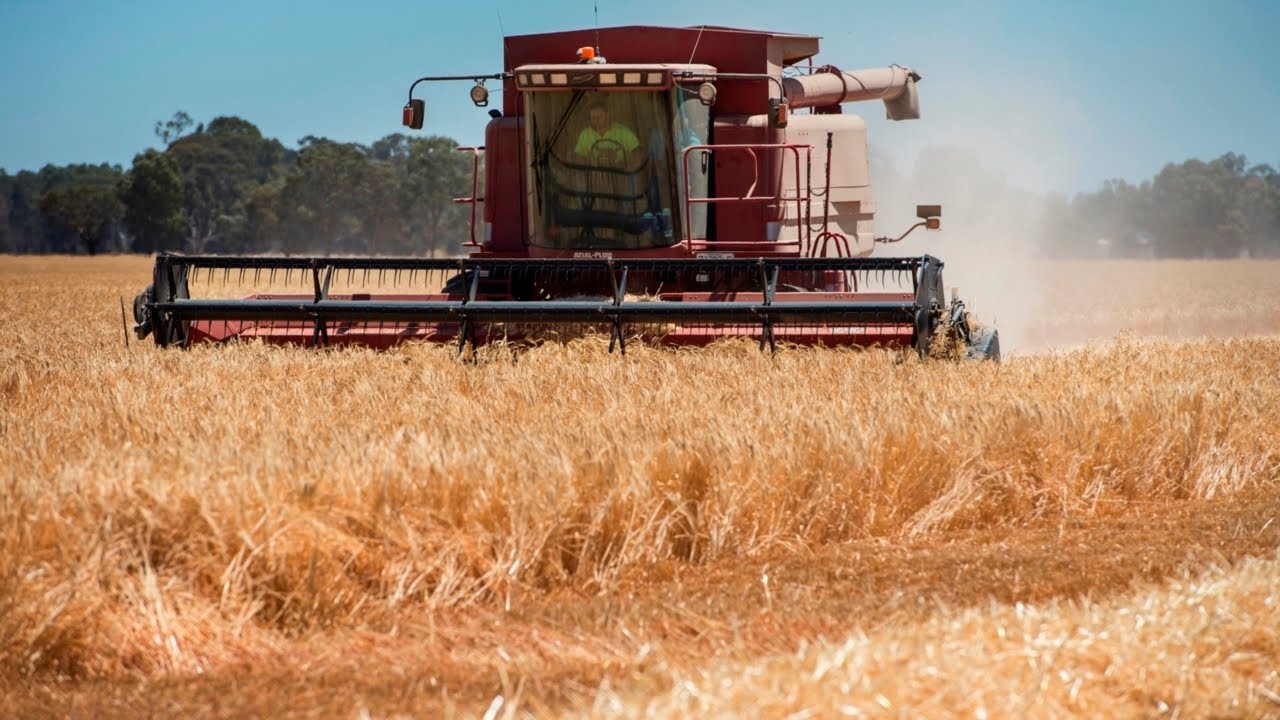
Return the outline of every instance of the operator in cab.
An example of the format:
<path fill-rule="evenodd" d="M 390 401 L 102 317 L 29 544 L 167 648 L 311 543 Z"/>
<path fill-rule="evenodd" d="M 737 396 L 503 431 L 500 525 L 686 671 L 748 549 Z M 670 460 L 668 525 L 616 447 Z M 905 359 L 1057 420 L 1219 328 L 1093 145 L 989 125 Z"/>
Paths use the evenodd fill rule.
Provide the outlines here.
<path fill-rule="evenodd" d="M 632 165 L 638 164 L 642 157 L 639 139 L 630 128 L 613 120 L 604 101 L 596 100 L 589 105 L 589 125 L 580 132 L 573 153 L 581 160 L 592 163 L 619 166 L 626 161 Z"/>

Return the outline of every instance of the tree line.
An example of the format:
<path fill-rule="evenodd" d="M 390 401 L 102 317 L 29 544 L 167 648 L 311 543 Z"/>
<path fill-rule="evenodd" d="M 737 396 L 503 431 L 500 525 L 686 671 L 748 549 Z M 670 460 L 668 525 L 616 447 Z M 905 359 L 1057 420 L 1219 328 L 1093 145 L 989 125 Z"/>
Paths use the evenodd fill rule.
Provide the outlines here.
<path fill-rule="evenodd" d="M 425 255 L 458 253 L 468 234 L 469 209 L 451 199 L 470 194 L 473 163 L 448 137 L 391 134 L 367 146 L 307 136 L 292 150 L 242 118 L 225 116 L 197 126 L 184 111 L 154 126 L 162 149 L 147 149 L 134 157 L 131 167 L 77 164 L 0 175 L 0 253 L 75 253 L 180 251 L 194 253 L 355 253 Z M 1243 155 L 1229 153 L 1208 162 L 1194 159 L 1168 164 L 1152 178 L 1136 185 L 1111 179 L 1093 193 L 1038 196 L 1004 187 L 1004 205 L 1016 204 L 1018 217 L 1036 216 L 1034 238 L 1016 238 L 1043 253 L 1068 257 L 1280 257 L 1280 171 L 1267 164 L 1250 164 Z M 924 163 L 927 186 L 993 174 L 968 153 L 941 153 L 947 161 Z M 982 189 L 983 196 L 963 198 L 955 210 L 989 214 L 990 194 L 1004 185 Z M 892 197 L 896 186 L 893 176 L 882 176 L 880 193 Z M 937 187 L 933 194 L 946 195 L 949 188 Z"/>
<path fill-rule="evenodd" d="M 468 235 L 469 208 L 452 202 L 453 198 L 470 194 L 473 159 L 456 151 L 457 142 L 442 136 L 411 138 L 397 132 L 366 146 L 307 136 L 291 150 L 242 118 L 225 116 L 198 125 L 183 111 L 156 125 L 154 129 L 163 149 L 150 148 L 136 155 L 131 166 L 74 164 L 0 175 L 0 253 L 78 253 L 178 251 L 192 253 L 359 253 L 423 255 L 456 253 Z"/>
<path fill-rule="evenodd" d="M 1209 258 L 1249 257 L 1280 258 L 1280 172 L 1268 164 L 1250 164 L 1244 155 L 1229 153 L 1207 162 L 1196 159 L 1168 164 L 1151 179 L 1134 185 L 1121 180 L 1108 180 L 1097 192 L 1079 194 L 1070 199 L 1056 195 L 1047 196 L 1044 206 L 1044 247 L 1055 255 L 1090 256 Z"/>

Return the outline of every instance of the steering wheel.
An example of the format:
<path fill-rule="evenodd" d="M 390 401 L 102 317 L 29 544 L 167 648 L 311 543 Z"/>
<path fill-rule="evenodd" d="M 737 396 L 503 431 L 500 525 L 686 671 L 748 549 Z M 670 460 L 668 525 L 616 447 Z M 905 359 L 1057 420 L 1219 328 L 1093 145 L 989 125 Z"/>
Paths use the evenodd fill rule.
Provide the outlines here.
<path fill-rule="evenodd" d="M 607 164 L 611 166 L 620 166 L 625 164 L 627 153 L 623 145 L 616 140 L 601 137 L 592 143 L 589 156 L 596 162 L 607 159 Z"/>

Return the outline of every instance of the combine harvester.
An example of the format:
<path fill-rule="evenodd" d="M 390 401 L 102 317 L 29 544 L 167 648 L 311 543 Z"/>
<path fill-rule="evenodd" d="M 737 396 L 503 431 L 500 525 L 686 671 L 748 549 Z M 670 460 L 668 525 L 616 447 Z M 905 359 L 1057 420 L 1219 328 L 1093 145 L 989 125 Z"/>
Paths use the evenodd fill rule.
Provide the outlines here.
<path fill-rule="evenodd" d="M 931 256 L 871 258 L 875 245 L 903 239 L 874 236 L 865 123 L 841 106 L 855 101 L 880 100 L 893 121 L 919 118 L 916 71 L 898 66 L 849 72 L 813 64 L 819 37 L 710 27 L 676 28 L 633 26 L 507 37 L 503 73 L 422 78 L 411 84 L 402 122 L 415 130 L 424 124 L 425 102 L 412 96 L 421 82 L 468 80 L 473 104 L 487 106 L 489 81 L 502 83 L 502 110 L 491 110 L 483 148 L 461 148 L 475 157 L 472 195 L 455 201 L 471 205 L 470 257 L 454 259 L 293 257 L 157 256 L 153 283 L 135 300 L 136 333 L 163 346 L 243 339 L 310 346 L 358 344 L 382 348 L 414 340 L 458 343 L 459 350 L 496 340 L 536 340 L 590 327 L 606 333 L 623 352 L 628 339 L 699 345 L 728 336 L 747 336 L 772 349 L 778 344 L 912 347 L 924 356 L 940 337 L 966 357 L 999 359 L 996 331 L 971 328 L 962 301 L 944 296 L 941 261 Z M 278 279 L 305 282 L 305 294 L 258 293 L 241 299 L 197 298 L 191 290 L 222 282 L 268 284 Z M 941 206 L 921 205 L 913 227 L 940 228 Z M 375 284 L 382 292 L 329 292 L 335 282 Z"/>

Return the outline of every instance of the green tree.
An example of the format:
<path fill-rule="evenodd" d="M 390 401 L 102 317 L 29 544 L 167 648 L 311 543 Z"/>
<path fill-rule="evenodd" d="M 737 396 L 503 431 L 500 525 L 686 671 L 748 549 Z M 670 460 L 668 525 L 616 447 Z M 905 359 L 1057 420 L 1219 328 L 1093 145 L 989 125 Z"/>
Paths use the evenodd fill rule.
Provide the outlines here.
<path fill-rule="evenodd" d="M 469 210 L 464 210 L 464 206 L 452 202 L 454 198 L 470 194 L 472 163 L 470 157 L 457 151 L 455 141 L 442 135 L 409 140 L 404 177 L 401 187 L 401 206 L 409 226 L 410 241 L 417 252 L 431 255 L 441 252 L 458 252 L 466 231 Z"/>
<path fill-rule="evenodd" d="M 0 253 L 12 253 L 17 251 L 16 240 L 11 234 L 11 226 L 10 217 L 13 191 L 16 184 L 15 179 L 8 174 L 0 167 Z"/>
<path fill-rule="evenodd" d="M 86 252 L 92 255 L 104 249 L 113 234 L 123 209 L 114 188 L 108 186 L 83 183 L 57 186 L 41 196 L 39 203 L 41 213 L 50 224 L 74 232 Z"/>
<path fill-rule="evenodd" d="M 134 238 L 133 247 L 135 251 L 149 253 L 180 248 L 187 228 L 187 219 L 184 207 L 184 180 L 177 162 L 167 155 L 155 150 L 148 150 L 134 157 L 132 169 L 121 183 L 120 196 L 124 206 L 123 220 L 126 229 Z"/>
<path fill-rule="evenodd" d="M 407 159 L 412 141 L 410 137 L 401 133 L 395 133 L 386 136 L 374 142 L 370 148 L 368 154 L 374 160 L 391 162 L 395 164 L 402 164 Z"/>
<path fill-rule="evenodd" d="M 1228 228 L 1227 215 L 1229 202 L 1231 169 L 1237 162 L 1233 156 L 1209 163 L 1194 159 L 1178 164 L 1168 163 L 1152 181 L 1152 204 L 1155 212 L 1150 224 L 1157 241 L 1159 254 L 1169 257 L 1222 257 L 1239 251 L 1239 238 Z"/>
<path fill-rule="evenodd" d="M 1166 165 L 1153 179 L 1135 186 L 1119 181 L 1108 181 L 1098 192 L 1078 194 L 1069 207 L 1069 221 L 1060 223 L 1060 227 L 1072 229 L 1059 235 L 1057 246 L 1062 251 L 1075 241 L 1081 249 L 1101 236 L 1112 240 L 1114 252 L 1145 254 L 1152 242 L 1156 255 L 1164 257 L 1234 257 L 1245 254 L 1257 257 L 1280 257 L 1280 173 L 1267 164 L 1249 166 L 1246 156 L 1229 153 L 1209 162 L 1194 159 Z"/>
<path fill-rule="evenodd" d="M 283 250 L 285 239 L 285 226 L 281 216 L 284 211 L 281 198 L 285 182 L 284 178 L 261 185 L 253 189 L 246 200 L 246 233 L 249 245 L 256 251 L 279 252 Z"/>
<path fill-rule="evenodd" d="M 1241 239 L 1241 252 L 1254 257 L 1280 257 L 1280 175 L 1270 165 L 1262 164 L 1251 167 L 1239 177 L 1227 213 L 1228 224 L 1237 228 Z"/>
<path fill-rule="evenodd" d="M 185 111 L 179 110 L 167 121 L 156 121 L 153 131 L 163 144 L 167 147 L 186 134 L 194 123 L 192 119 Z"/>
<path fill-rule="evenodd" d="M 38 206 L 38 191 L 36 187 L 35 174 L 28 171 L 21 171 L 11 179 L 7 206 L 8 242 L 15 252 L 24 253 L 33 253 L 42 252 L 43 225 Z"/>
<path fill-rule="evenodd" d="M 250 249 L 246 201 L 254 189 L 278 177 L 285 172 L 290 155 L 278 140 L 264 138 L 252 123 L 237 117 L 217 117 L 201 130 L 177 139 L 165 152 L 177 162 L 184 179 L 184 206 L 187 222 L 185 242 L 187 249 L 197 252 L 211 251 L 236 252 Z"/>
<path fill-rule="evenodd" d="M 353 252 L 388 252 L 387 242 L 394 236 L 400 220 L 395 210 L 395 175 L 391 166 L 370 159 L 364 149 L 354 144 L 346 144 L 309 136 L 301 141 L 297 163 L 286 179 L 279 196 L 281 208 L 279 219 L 284 227 L 283 245 L 290 251 L 335 250 Z"/>
<path fill-rule="evenodd" d="M 113 193 L 122 176 L 121 167 L 109 165 L 72 164 L 64 166 L 46 165 L 37 172 L 23 171 L 13 178 L 13 187 L 9 197 L 9 227 L 17 250 L 25 252 L 52 252 L 71 253 L 88 251 L 97 252 L 123 249 L 123 239 L 118 218 L 101 229 L 101 234 L 92 238 L 88 244 L 74 223 L 65 223 L 70 206 L 66 197 L 44 200 L 45 196 L 58 189 L 76 186 L 103 188 Z M 81 200 L 88 194 L 82 189 L 70 194 Z"/>

